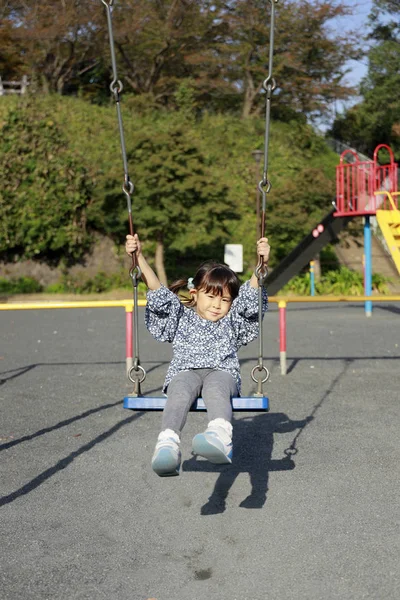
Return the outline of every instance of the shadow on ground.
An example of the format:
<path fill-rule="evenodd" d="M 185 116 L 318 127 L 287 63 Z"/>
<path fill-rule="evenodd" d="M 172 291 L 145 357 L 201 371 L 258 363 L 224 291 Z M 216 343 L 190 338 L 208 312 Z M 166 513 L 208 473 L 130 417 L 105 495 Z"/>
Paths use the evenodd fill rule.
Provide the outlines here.
<path fill-rule="evenodd" d="M 265 503 L 267 497 L 269 473 L 275 471 L 288 471 L 296 468 L 292 456 L 293 452 L 287 451 L 281 459 L 272 459 L 274 434 L 291 432 L 304 428 L 313 417 L 309 417 L 300 421 L 292 421 L 285 413 L 271 413 L 233 420 L 234 433 L 233 437 L 234 451 L 233 464 L 220 466 L 212 464 L 207 461 L 195 456 L 183 462 L 182 471 L 220 472 L 213 491 L 208 501 L 201 509 L 201 514 L 206 515 L 222 513 L 226 508 L 226 500 L 230 490 L 239 474 L 248 473 L 250 478 L 251 492 L 239 505 L 243 508 L 262 508 Z"/>
<path fill-rule="evenodd" d="M 232 465 L 215 465 L 196 456 L 183 462 L 182 471 L 207 472 L 220 472 L 213 491 L 206 504 L 201 507 L 201 514 L 205 516 L 222 513 L 226 510 L 226 500 L 237 477 L 242 473 L 248 473 L 250 478 L 251 490 L 248 496 L 241 501 L 240 507 L 250 509 L 262 508 L 267 500 L 269 473 L 277 471 L 291 471 L 296 467 L 293 458 L 297 453 L 299 439 L 307 425 L 314 419 L 318 410 L 329 398 L 337 384 L 349 369 L 352 360 L 347 360 L 341 372 L 334 378 L 308 416 L 302 420 L 293 420 L 283 413 L 265 413 L 250 417 L 237 418 L 233 420 L 233 442 L 234 452 Z M 285 434 L 296 431 L 289 446 L 284 450 L 282 458 L 274 459 L 272 457 L 275 434 Z"/>

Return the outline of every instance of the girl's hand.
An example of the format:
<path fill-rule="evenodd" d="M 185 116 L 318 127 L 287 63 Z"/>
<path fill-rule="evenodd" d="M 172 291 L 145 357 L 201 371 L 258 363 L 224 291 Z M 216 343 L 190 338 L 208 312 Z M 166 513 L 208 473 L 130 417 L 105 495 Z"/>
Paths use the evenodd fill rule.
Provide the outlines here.
<path fill-rule="evenodd" d="M 268 238 L 262 237 L 264 238 L 259 239 L 257 243 L 257 255 L 263 258 L 263 264 L 267 266 L 269 258 L 270 252 L 270 247 L 268 243 Z"/>
<path fill-rule="evenodd" d="M 133 235 L 135 236 L 127 235 L 126 238 L 125 250 L 128 255 L 132 256 L 132 255 L 135 251 L 138 258 L 141 253 L 141 243 L 139 239 L 137 234 Z"/>

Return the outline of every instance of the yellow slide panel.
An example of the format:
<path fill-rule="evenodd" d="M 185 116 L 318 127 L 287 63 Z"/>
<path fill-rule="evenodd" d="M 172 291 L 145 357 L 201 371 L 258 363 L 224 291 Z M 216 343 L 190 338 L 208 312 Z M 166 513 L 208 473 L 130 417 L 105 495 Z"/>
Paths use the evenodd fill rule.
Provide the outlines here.
<path fill-rule="evenodd" d="M 388 195 L 392 210 L 377 210 L 376 213 L 377 220 L 381 230 L 396 266 L 400 275 L 400 210 L 398 210 L 393 200 L 392 195 L 388 192 L 383 192 Z M 396 192 L 392 194 L 397 196 L 400 192 Z"/>

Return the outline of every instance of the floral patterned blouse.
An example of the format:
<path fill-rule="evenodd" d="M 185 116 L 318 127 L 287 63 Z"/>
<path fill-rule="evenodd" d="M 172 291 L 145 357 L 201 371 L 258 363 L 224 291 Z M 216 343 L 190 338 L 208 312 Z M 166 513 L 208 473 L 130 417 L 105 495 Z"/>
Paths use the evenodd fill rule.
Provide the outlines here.
<path fill-rule="evenodd" d="M 251 287 L 249 280 L 239 288 L 239 292 L 226 316 L 215 322 L 199 317 L 194 310 L 183 305 L 177 295 L 164 286 L 147 292 L 147 304 L 145 312 L 145 322 L 149 331 L 156 340 L 163 342 L 173 342 L 173 358 L 169 366 L 163 388 L 165 393 L 171 379 L 179 372 L 192 369 L 205 368 L 218 369 L 231 373 L 236 381 L 239 395 L 241 387 L 240 367 L 237 352 L 240 347 L 256 339 L 258 335 L 258 289 Z M 268 307 L 267 292 L 263 287 L 263 315 Z"/>

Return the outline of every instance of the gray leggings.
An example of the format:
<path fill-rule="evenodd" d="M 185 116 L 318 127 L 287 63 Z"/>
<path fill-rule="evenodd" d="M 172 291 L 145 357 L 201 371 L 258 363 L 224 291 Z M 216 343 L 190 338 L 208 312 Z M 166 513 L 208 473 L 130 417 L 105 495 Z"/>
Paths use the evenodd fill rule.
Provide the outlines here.
<path fill-rule="evenodd" d="M 189 371 L 183 371 L 174 376 L 168 386 L 167 393 L 168 398 L 163 412 L 162 429 L 171 429 L 179 434 L 184 427 L 190 407 L 197 398 L 201 396 L 206 406 L 209 421 L 219 418 L 232 422 L 232 414 L 231 398 L 237 394 L 237 387 L 233 376 L 227 372 L 213 369 L 194 369 Z"/>

